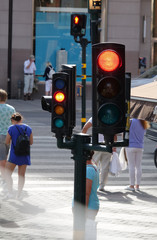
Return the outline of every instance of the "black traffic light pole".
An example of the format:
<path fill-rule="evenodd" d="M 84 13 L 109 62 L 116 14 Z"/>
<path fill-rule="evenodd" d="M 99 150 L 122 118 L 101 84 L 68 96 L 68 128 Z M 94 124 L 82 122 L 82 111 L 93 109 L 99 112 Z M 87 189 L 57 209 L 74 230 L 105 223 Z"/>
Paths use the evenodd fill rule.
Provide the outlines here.
<path fill-rule="evenodd" d="M 100 42 L 100 33 L 99 24 L 101 20 L 102 19 L 98 16 L 101 14 L 97 13 L 92 13 L 91 16 L 91 40 L 92 44 L 95 44 Z"/>
<path fill-rule="evenodd" d="M 74 37 L 75 42 L 80 43 L 80 44 L 82 48 L 82 116 L 81 120 L 82 124 L 82 129 L 86 121 L 86 48 L 89 43 L 91 43 L 91 41 L 89 41 L 85 38 L 80 37 L 80 41 L 79 39 L 78 41 L 76 37 Z"/>
<path fill-rule="evenodd" d="M 89 43 L 91 43 L 85 38 L 81 38 L 80 42 L 82 49 L 82 120 L 81 118 L 82 125 L 82 129 L 86 121 L 86 48 L 88 44 Z"/>
<path fill-rule="evenodd" d="M 90 135 L 86 134 L 78 133 L 80 134 L 74 134 L 71 140 L 69 142 L 69 140 L 65 138 L 63 140 L 63 137 L 57 138 L 57 144 L 58 148 L 65 149 L 70 149 L 72 150 L 73 158 L 75 162 L 74 186 L 74 205 L 73 212 L 74 216 L 73 221 L 73 240 L 77 240 L 84 239 L 85 227 L 85 219 L 86 221 L 85 214 L 86 192 L 86 163 L 88 152 L 93 149 L 93 147 L 91 143 L 91 139 Z M 106 147 L 107 146 L 95 146 L 95 150 L 98 149 L 102 151 L 108 151 Z"/>

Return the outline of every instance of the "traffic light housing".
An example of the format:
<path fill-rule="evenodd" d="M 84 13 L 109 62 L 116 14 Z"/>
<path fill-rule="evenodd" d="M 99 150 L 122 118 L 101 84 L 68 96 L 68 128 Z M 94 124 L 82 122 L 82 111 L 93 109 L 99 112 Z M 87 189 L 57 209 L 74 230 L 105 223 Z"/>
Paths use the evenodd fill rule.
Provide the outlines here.
<path fill-rule="evenodd" d="M 62 64 L 61 69 L 61 71 L 66 73 L 69 74 L 69 100 L 70 104 L 69 109 L 70 125 L 73 129 L 75 127 L 76 123 L 76 65 L 74 64 Z"/>
<path fill-rule="evenodd" d="M 87 16 L 84 14 L 72 14 L 71 17 L 71 35 L 73 35 L 74 37 L 81 36 L 79 37 L 85 36 L 86 32 L 86 22 Z"/>
<path fill-rule="evenodd" d="M 41 105 L 43 110 L 47 111 L 52 112 L 52 96 L 42 96 L 41 101 Z"/>
<path fill-rule="evenodd" d="M 93 99 L 92 103 L 93 109 L 93 122 L 92 120 L 93 128 L 93 133 L 95 136 L 99 133 L 103 134 L 106 141 L 112 142 L 115 134 L 125 131 L 126 121 L 126 116 L 125 81 L 125 46 L 121 44 L 113 43 L 99 43 L 92 46 L 92 67 L 93 65 L 92 74 L 92 85 Z M 97 139 L 97 137 L 94 138 Z"/>
<path fill-rule="evenodd" d="M 68 136 L 70 137 L 72 133 L 72 129 L 70 125 L 70 101 L 70 97 L 69 92 L 70 94 L 69 87 L 69 74 L 62 72 L 63 73 L 59 72 L 53 75 L 52 92 L 52 122 L 51 127 L 52 125 L 51 131 L 55 133 L 57 138 L 59 137 Z"/>

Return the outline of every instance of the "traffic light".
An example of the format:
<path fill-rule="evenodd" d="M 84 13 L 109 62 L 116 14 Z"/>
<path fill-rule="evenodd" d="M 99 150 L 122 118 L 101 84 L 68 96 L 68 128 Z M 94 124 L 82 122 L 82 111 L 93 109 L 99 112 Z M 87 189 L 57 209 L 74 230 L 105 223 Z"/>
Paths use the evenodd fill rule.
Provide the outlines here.
<path fill-rule="evenodd" d="M 69 98 L 70 104 L 69 108 L 71 109 L 69 109 L 70 125 L 73 129 L 74 128 L 76 124 L 76 65 L 72 64 L 62 64 L 61 69 L 61 71 L 66 73 L 69 74 Z"/>
<path fill-rule="evenodd" d="M 63 73 L 58 72 L 60 73 L 56 73 L 53 75 L 52 92 L 52 129 L 51 129 L 56 135 L 56 137 L 69 136 L 71 136 L 72 132 L 72 129 L 70 125 L 70 107 L 69 107 L 71 103 L 70 104 L 69 97 L 69 74 L 62 72 Z"/>
<path fill-rule="evenodd" d="M 43 110 L 51 112 L 52 110 L 52 96 L 42 96 L 41 101 L 41 105 Z"/>
<path fill-rule="evenodd" d="M 99 133 L 104 134 L 104 138 L 108 141 L 113 141 L 113 136 L 118 133 L 125 131 L 126 121 L 126 111 L 125 88 L 125 46 L 121 44 L 113 43 L 99 43 L 92 46 L 92 67 L 93 65 L 92 74 L 92 83 L 93 99 L 92 103 L 93 107 L 93 122 L 92 120 L 93 128 L 93 134 L 97 134 Z"/>
<path fill-rule="evenodd" d="M 86 32 L 86 22 L 87 16 L 84 14 L 72 14 L 71 17 L 71 35 L 73 35 L 74 37 L 81 36 L 79 37 L 85 36 Z"/>

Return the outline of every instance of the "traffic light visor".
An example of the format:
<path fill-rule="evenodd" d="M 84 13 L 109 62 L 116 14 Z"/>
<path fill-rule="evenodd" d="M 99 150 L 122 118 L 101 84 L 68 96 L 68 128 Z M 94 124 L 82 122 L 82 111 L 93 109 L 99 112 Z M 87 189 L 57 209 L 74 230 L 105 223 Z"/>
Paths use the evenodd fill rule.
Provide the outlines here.
<path fill-rule="evenodd" d="M 59 91 L 55 92 L 54 96 L 53 96 L 56 101 L 59 102 L 63 102 L 65 99 L 65 94 L 62 92 Z"/>
<path fill-rule="evenodd" d="M 118 122 L 119 122 L 121 114 L 121 112 L 118 106 L 114 104 L 110 103 L 102 105 L 98 111 L 98 118 L 101 122 L 102 123 L 109 126 L 113 125 Z"/>
<path fill-rule="evenodd" d="M 108 49 L 110 50 L 106 50 L 100 53 L 98 57 L 98 65 L 103 71 L 110 72 L 115 71 L 120 65 L 121 61 L 119 56 L 115 51 Z"/>

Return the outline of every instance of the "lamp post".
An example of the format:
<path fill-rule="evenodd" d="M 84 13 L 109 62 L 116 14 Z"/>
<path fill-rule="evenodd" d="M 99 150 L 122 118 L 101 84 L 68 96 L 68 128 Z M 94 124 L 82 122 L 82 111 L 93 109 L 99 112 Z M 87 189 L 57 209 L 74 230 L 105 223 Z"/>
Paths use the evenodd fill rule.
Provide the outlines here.
<path fill-rule="evenodd" d="M 8 63 L 7 78 L 7 85 L 8 99 L 12 98 L 11 97 L 11 78 L 12 62 L 12 23 L 13 7 L 13 0 L 9 0 L 9 7 L 8 22 Z"/>

